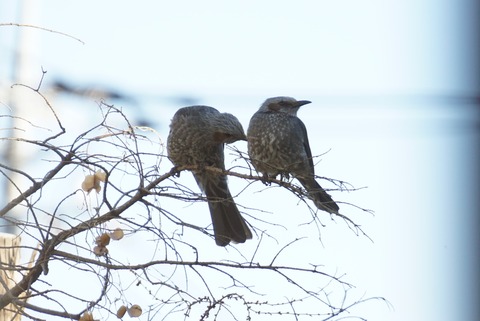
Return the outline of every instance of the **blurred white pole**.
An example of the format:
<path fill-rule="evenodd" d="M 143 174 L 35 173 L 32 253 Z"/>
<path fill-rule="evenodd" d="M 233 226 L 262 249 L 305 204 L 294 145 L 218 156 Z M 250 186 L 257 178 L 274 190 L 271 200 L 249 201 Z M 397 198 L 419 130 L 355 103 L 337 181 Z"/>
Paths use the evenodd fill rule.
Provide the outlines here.
<path fill-rule="evenodd" d="M 14 49 L 10 83 L 20 83 L 33 85 L 32 81 L 38 76 L 39 72 L 35 73 L 36 68 L 32 65 L 32 61 L 31 57 L 38 48 L 35 30 L 28 28 L 17 27 Z M 19 263 L 21 241 L 16 226 L 9 224 L 7 220 L 2 220 L 0 223 L 0 229 L 8 233 L 0 233 L 0 294 L 5 293 L 16 284 L 16 276 L 15 269 Z M 38 6 L 38 2 L 34 0 L 23 0 L 18 2 L 18 21 L 11 21 L 26 24 L 34 24 L 37 22 Z M 18 90 L 10 90 L 9 101 L 12 116 L 17 116 L 23 117 L 28 114 L 29 105 L 27 99 Z M 13 168 L 21 168 L 24 158 L 14 141 L 7 139 L 8 145 L 6 147 L 3 159 L 6 166 Z M 0 310 L 0 320 L 20 321 L 21 315 L 17 307 L 13 305 L 9 305 L 4 309 Z M 19 192 L 14 187 L 9 180 L 5 180 L 5 204 L 17 196 Z M 15 128 L 21 128 L 18 118 L 12 117 L 10 123 L 8 136 L 12 138 L 17 136 Z M 6 173 L 16 185 L 21 176 L 13 172 Z M 9 214 L 12 217 L 21 214 L 15 207 Z"/>
<path fill-rule="evenodd" d="M 19 258 L 21 238 L 12 234 L 0 233 L 0 296 L 6 292 L 16 284 L 15 280 L 17 276 L 15 272 Z M 20 311 L 13 305 L 11 304 L 0 310 L 0 320 L 19 321 L 21 316 Z"/>
<path fill-rule="evenodd" d="M 32 57 L 39 50 L 38 31 L 32 28 L 17 27 L 14 47 L 11 75 L 10 84 L 21 83 L 35 87 L 41 75 L 41 71 L 38 67 L 34 65 Z M 12 118 L 8 127 L 8 132 L 6 136 L 12 138 L 17 137 L 17 130 L 22 127 L 20 119 L 15 117 L 21 117 L 28 119 L 32 117 L 32 111 L 27 96 L 22 90 L 9 89 L 8 104 L 11 109 Z M 34 0 L 24 0 L 17 2 L 18 6 L 17 11 L 18 21 L 10 21 L 16 23 L 34 25 L 38 22 L 39 2 Z M 18 145 L 12 140 L 8 140 L 4 152 L 3 161 L 6 166 L 13 168 L 21 168 L 27 158 L 22 154 L 22 150 L 18 149 Z M 11 184 L 9 180 L 4 180 L 5 198 L 4 204 L 18 196 L 18 190 Z M 0 220 L 0 231 L 16 234 L 16 227 L 9 224 L 4 220 Z M 9 171 L 8 175 L 11 180 L 20 186 L 21 176 Z M 8 216 L 14 216 L 20 213 L 14 209 Z"/>

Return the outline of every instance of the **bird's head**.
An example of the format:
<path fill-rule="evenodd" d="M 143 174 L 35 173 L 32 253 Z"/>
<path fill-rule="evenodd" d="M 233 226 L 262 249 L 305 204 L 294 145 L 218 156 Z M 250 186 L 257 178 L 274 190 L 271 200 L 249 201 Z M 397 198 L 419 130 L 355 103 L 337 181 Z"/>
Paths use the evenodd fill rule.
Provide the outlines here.
<path fill-rule="evenodd" d="M 311 103 L 311 101 L 305 100 L 297 100 L 291 97 L 279 96 L 281 97 L 276 97 L 268 98 L 262 105 L 259 110 L 265 112 L 281 112 L 289 114 L 295 116 L 299 108 L 304 105 Z"/>
<path fill-rule="evenodd" d="M 221 113 L 212 119 L 215 130 L 213 135 L 216 142 L 229 144 L 239 140 L 247 140 L 244 130 L 241 124 L 237 118 L 231 114 L 227 113 Z"/>

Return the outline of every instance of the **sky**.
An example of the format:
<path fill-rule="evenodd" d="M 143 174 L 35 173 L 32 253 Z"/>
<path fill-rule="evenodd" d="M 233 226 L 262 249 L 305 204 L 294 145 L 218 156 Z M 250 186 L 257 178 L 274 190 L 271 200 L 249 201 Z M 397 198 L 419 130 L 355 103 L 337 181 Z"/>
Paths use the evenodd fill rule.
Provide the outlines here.
<path fill-rule="evenodd" d="M 473 1 L 386 1 L 250 1 L 236 2 L 214 1 L 102 1 L 24 1 L 25 10 L 22 17 L 17 1 L 7 0 L 0 5 L 0 22 L 21 22 L 65 33 L 71 37 L 48 31 L 5 26 L 0 26 L 0 80 L 2 97 L 7 97 L 10 84 L 18 79 L 36 86 L 43 70 L 48 70 L 42 86 L 59 105 L 66 106 L 62 114 L 72 114 L 66 122 L 72 126 L 87 126 L 99 97 L 75 98 L 71 95 L 53 93 L 54 84 L 60 82 L 76 88 L 90 88 L 121 93 L 126 99 L 111 100 L 137 122 L 154 127 L 165 138 L 168 133 L 168 124 L 176 109 L 190 103 L 206 104 L 236 115 L 246 129 L 250 117 L 267 97 L 282 95 L 311 100 L 299 113 L 308 130 L 313 154 L 321 156 L 316 166 L 317 175 L 345 180 L 359 187 L 369 187 L 355 192 L 331 192 L 334 199 L 372 209 L 376 215 L 367 215 L 344 204 L 341 208 L 359 220 L 373 241 L 356 236 L 339 221 L 332 222 L 324 215 L 325 227 L 322 231 L 322 247 L 316 242 L 305 245 L 305 252 L 318 251 L 325 259 L 324 264 L 346 273 L 350 281 L 369 296 L 384 296 L 391 306 L 369 305 L 364 312 L 369 320 L 476 320 L 478 309 L 479 262 L 478 215 L 479 82 L 478 5 Z M 279 190 L 269 190 L 259 193 L 241 193 L 237 203 L 260 208 L 266 207 L 294 231 L 305 232 L 297 226 L 309 216 L 289 218 L 291 213 L 300 214 L 307 209 Z M 20 30 L 24 41 L 20 69 L 15 67 L 16 37 Z M 243 183 L 231 178 L 230 189 L 239 192 Z M 193 179 L 183 175 L 181 181 L 194 186 Z M 197 209 L 208 215 L 205 203 Z M 33 115 L 37 112 L 28 107 L 23 112 Z M 257 240 L 245 247 L 247 253 Z M 245 151 L 241 142 L 234 145 Z M 263 190 L 259 185 L 251 191 Z"/>

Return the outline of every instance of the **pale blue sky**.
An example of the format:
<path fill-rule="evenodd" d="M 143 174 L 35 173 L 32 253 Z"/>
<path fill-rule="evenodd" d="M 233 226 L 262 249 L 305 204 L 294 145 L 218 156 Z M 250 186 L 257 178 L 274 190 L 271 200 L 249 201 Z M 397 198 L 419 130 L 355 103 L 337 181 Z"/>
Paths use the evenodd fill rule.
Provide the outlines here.
<path fill-rule="evenodd" d="M 478 269 L 478 243 L 467 240 L 475 234 L 471 222 L 478 222 L 478 209 L 472 205 L 479 188 L 470 181 L 475 177 L 474 152 L 478 145 L 478 107 L 470 101 L 444 99 L 449 97 L 478 96 L 478 47 L 473 45 L 473 1 L 387 1 L 204 1 L 29 1 L 32 11 L 25 22 L 67 33 L 82 40 L 85 44 L 57 34 L 31 29 L 28 80 L 37 83 L 41 66 L 48 71 L 45 86 L 58 79 L 80 86 L 94 85 L 119 91 L 135 98 L 138 103 L 118 102 L 133 119 L 149 120 L 165 138 L 169 121 L 180 104 L 168 97 L 186 96 L 235 114 L 246 128 L 250 117 L 266 97 L 285 94 L 314 102 L 298 112 L 308 128 L 313 153 L 317 155 L 331 149 L 316 166 L 318 175 L 345 180 L 369 188 L 353 193 L 332 192 L 334 198 L 372 209 L 377 214 L 373 217 L 352 211 L 375 242 L 351 234 L 341 222 L 333 223 L 325 215 L 324 248 L 313 242 L 309 251 L 321 251 L 326 264 L 348 274 L 349 280 L 368 296 L 383 296 L 391 302 L 393 310 L 379 304 L 366 307 L 365 316 L 372 321 L 475 320 L 469 309 L 475 304 L 474 263 Z M 253 207 L 267 207 L 282 219 L 288 220 L 288 214 L 307 210 L 286 194 L 279 200 L 277 190 L 239 196 L 238 203 Z M 16 27 L 0 27 L 0 85 L 8 84 Z M 56 104 L 69 103 L 75 124 L 83 116 L 77 111 L 97 106 L 92 98 L 80 101 L 60 96 Z M 15 11 L 17 1 L 7 0 L 0 5 L 0 22 L 17 22 Z M 231 178 L 231 189 L 239 193 L 243 184 Z M 199 204 L 198 208 L 207 219 L 207 207 Z M 192 178 L 182 175 L 183 182 L 193 184 Z M 246 248 L 254 247 L 255 239 Z"/>

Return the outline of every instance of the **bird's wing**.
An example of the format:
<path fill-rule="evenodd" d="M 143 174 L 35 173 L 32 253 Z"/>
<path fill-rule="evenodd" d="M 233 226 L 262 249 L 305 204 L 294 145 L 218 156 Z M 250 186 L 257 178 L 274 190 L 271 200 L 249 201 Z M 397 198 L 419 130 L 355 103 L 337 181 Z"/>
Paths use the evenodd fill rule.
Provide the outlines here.
<path fill-rule="evenodd" d="M 314 165 L 311 151 L 308 138 L 307 130 L 303 122 L 298 118 L 296 118 L 297 122 L 298 122 L 298 126 L 301 130 L 301 137 L 303 144 L 304 149 L 307 157 L 310 169 L 311 174 L 314 174 Z"/>

